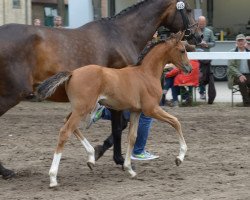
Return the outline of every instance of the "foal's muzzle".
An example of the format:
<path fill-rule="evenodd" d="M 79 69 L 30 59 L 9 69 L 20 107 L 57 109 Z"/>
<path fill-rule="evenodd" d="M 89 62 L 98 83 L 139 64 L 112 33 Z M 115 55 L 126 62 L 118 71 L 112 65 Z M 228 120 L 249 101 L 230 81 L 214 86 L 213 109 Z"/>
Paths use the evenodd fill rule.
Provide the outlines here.
<path fill-rule="evenodd" d="M 193 68 L 189 65 L 183 65 L 182 69 L 185 74 L 187 74 L 191 73 L 192 69 Z"/>

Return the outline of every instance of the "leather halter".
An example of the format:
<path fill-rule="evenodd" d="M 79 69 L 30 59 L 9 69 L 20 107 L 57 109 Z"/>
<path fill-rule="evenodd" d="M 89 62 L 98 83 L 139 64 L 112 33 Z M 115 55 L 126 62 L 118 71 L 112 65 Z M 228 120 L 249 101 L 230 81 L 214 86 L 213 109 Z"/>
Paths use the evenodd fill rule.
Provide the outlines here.
<path fill-rule="evenodd" d="M 196 23 L 192 25 L 191 26 L 188 18 L 184 13 L 185 5 L 185 3 L 181 0 L 177 0 L 176 8 L 178 12 L 179 11 L 181 15 L 184 27 L 185 33 L 185 37 L 190 37 L 192 35 L 191 31 L 191 27 L 192 28 L 198 24 Z M 175 14 L 176 16 L 176 13 Z"/>

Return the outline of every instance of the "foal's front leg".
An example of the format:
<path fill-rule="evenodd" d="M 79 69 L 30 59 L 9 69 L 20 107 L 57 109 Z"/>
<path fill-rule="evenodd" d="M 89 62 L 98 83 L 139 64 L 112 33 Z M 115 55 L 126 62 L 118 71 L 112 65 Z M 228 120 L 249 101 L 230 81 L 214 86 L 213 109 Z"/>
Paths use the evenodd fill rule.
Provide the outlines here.
<path fill-rule="evenodd" d="M 180 122 L 179 121 L 177 118 L 169 114 L 165 111 L 159 106 L 157 105 L 149 115 L 150 115 L 150 117 L 169 123 L 170 125 L 176 129 L 178 135 L 180 147 L 179 155 L 177 157 L 175 162 L 178 167 L 184 160 L 185 155 L 187 150 L 187 146 L 185 141 L 183 135 Z"/>
<path fill-rule="evenodd" d="M 132 150 L 133 150 L 136 139 L 138 127 L 140 114 L 141 113 L 131 112 L 130 117 L 130 122 L 128 138 L 128 146 L 126 155 L 124 164 L 124 168 L 128 171 L 131 176 L 134 177 L 136 176 L 136 172 L 134 171 L 133 170 L 131 164 L 131 158 Z"/>

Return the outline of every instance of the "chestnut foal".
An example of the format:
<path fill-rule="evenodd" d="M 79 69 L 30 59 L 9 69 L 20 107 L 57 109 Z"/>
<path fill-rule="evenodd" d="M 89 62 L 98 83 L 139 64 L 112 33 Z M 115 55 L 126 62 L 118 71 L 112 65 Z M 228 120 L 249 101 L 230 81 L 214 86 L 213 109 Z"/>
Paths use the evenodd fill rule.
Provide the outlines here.
<path fill-rule="evenodd" d="M 166 63 L 172 63 L 177 67 L 188 73 L 191 69 L 184 45 L 181 41 L 184 33 L 181 32 L 171 35 L 167 40 L 158 42 L 150 46 L 138 62 L 137 67 L 133 66 L 128 66 L 121 69 L 115 69 L 107 68 L 96 65 L 90 65 L 79 68 L 69 72 L 61 72 L 44 81 L 38 88 L 38 94 L 43 100 L 53 94 L 58 86 L 64 83 L 66 91 L 72 107 L 72 111 L 65 120 L 65 124 L 60 131 L 58 143 L 54 155 L 52 165 L 49 172 L 50 178 L 50 187 L 57 186 L 57 174 L 62 152 L 66 142 L 72 133 L 79 139 L 87 151 L 88 157 L 88 166 L 91 168 L 95 164 L 94 149 L 77 128 L 81 119 L 85 119 L 88 114 L 95 108 L 97 102 L 110 108 L 117 110 L 128 110 L 131 112 L 128 139 L 128 145 L 124 165 L 124 167 L 132 177 L 136 176 L 136 172 L 131 168 L 131 154 L 136 139 L 139 117 L 141 112 L 148 116 L 168 123 L 177 130 L 180 146 L 180 152 L 176 159 L 176 164 L 179 165 L 183 162 L 187 149 L 187 147 L 182 132 L 180 123 L 177 118 L 164 111 L 159 105 L 162 94 L 162 90 L 160 80 L 164 67 Z"/>

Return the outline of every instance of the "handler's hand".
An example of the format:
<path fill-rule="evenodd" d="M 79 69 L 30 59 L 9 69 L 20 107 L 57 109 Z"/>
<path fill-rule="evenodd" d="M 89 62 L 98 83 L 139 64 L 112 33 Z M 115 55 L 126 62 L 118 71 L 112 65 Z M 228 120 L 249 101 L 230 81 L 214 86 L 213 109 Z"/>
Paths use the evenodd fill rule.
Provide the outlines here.
<path fill-rule="evenodd" d="M 243 75 L 242 74 L 239 78 L 240 82 L 243 83 L 247 80 L 245 76 Z"/>

